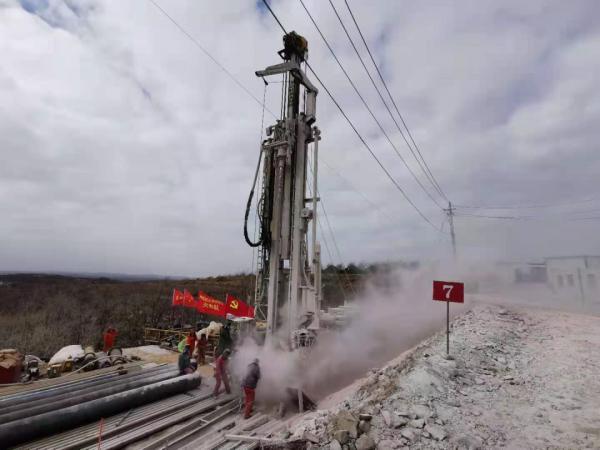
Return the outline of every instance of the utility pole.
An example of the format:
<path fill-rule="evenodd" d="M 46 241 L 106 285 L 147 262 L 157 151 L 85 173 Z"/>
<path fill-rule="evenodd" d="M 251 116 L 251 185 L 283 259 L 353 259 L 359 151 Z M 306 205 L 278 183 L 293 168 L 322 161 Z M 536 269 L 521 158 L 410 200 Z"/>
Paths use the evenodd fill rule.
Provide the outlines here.
<path fill-rule="evenodd" d="M 450 225 L 450 230 L 452 243 L 454 260 L 456 261 L 457 257 L 456 244 L 455 232 L 454 228 L 454 224 L 453 220 L 454 212 L 451 202 L 449 202 L 448 205 L 448 209 L 445 210 L 448 216 Z"/>

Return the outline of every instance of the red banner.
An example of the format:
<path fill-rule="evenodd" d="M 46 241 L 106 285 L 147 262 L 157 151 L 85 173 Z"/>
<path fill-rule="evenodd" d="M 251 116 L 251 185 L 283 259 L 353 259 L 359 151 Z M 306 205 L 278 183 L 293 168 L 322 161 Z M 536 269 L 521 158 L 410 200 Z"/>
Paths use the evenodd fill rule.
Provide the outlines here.
<path fill-rule="evenodd" d="M 172 302 L 172 306 L 183 306 L 184 302 L 184 294 L 180 291 L 174 288 L 173 293 Z"/>
<path fill-rule="evenodd" d="M 222 302 L 216 299 L 201 291 L 199 291 L 198 297 L 198 301 L 196 304 L 196 308 L 198 312 L 211 315 L 222 317 L 226 317 L 226 305 Z"/>
<path fill-rule="evenodd" d="M 192 294 L 188 291 L 184 289 L 183 296 L 183 306 L 191 308 L 196 308 L 196 300 Z"/>
<path fill-rule="evenodd" d="M 226 299 L 227 313 L 231 314 L 238 317 L 247 317 L 254 318 L 254 308 L 244 302 L 229 294 L 227 294 Z"/>

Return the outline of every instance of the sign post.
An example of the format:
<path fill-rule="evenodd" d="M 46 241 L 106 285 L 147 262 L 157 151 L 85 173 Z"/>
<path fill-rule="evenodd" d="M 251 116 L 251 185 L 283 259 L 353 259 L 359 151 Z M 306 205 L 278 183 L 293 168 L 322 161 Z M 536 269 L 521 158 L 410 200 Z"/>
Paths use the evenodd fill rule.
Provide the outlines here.
<path fill-rule="evenodd" d="M 459 282 L 433 281 L 433 301 L 442 301 L 446 302 L 447 308 L 446 307 L 447 317 L 446 323 L 447 327 L 447 339 L 446 348 L 447 356 L 449 356 L 449 336 L 450 332 L 449 327 L 449 306 L 450 302 L 460 303 L 464 303 L 464 283 Z"/>

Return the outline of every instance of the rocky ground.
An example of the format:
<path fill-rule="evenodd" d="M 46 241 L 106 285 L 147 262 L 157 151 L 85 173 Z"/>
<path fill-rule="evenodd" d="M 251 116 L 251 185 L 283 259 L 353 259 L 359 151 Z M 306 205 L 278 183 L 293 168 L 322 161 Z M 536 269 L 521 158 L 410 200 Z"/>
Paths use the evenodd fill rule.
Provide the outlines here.
<path fill-rule="evenodd" d="M 445 359 L 445 333 L 436 335 L 382 368 L 374 370 L 352 390 L 348 391 L 347 398 L 334 407 L 309 413 L 294 429 L 292 438 L 305 440 L 311 448 L 356 450 L 410 448 L 457 448 L 461 449 L 494 448 L 532 449 L 541 448 L 600 448 L 600 318 L 596 317 L 515 307 L 478 306 L 453 321 L 451 331 L 451 359 Z"/>

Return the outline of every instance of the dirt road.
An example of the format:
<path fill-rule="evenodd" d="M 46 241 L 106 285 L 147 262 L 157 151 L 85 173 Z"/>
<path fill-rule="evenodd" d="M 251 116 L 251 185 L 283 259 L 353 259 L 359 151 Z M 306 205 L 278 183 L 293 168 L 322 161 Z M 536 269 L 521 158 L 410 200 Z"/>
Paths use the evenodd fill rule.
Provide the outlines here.
<path fill-rule="evenodd" d="M 441 332 L 383 368 L 372 372 L 352 391 L 346 391 L 347 399 L 335 407 L 313 413 L 296 429 L 295 436 L 309 435 L 319 448 L 343 448 L 365 450 L 372 448 L 390 449 L 406 447 L 415 448 L 502 448 L 525 449 L 550 448 L 600 448 L 600 317 L 514 307 L 478 306 L 453 322 L 451 340 L 452 361 L 445 359 L 445 335 Z M 372 415 L 371 421 L 359 421 L 359 413 Z"/>

